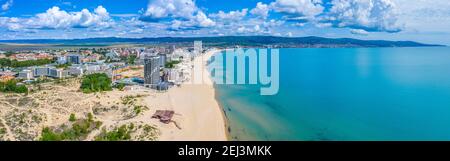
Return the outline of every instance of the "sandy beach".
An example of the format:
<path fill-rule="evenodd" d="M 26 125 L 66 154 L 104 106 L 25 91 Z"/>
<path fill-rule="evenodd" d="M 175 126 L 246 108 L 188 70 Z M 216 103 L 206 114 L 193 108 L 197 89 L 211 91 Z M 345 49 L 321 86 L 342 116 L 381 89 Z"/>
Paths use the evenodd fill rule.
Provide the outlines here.
<path fill-rule="evenodd" d="M 162 134 L 159 140 L 170 140 L 215 141 L 222 141 L 227 140 L 227 137 L 225 127 L 225 120 L 220 107 L 215 98 L 215 91 L 211 80 L 209 76 L 209 73 L 205 67 L 203 73 L 204 84 L 192 84 L 189 82 L 185 83 L 179 87 L 173 87 L 168 91 L 167 96 L 172 106 L 170 110 L 173 110 L 177 113 L 182 115 L 176 117 L 181 124 L 182 130 L 170 128 L 162 128 Z M 206 65 L 206 61 L 215 53 L 219 51 L 215 50 L 207 53 L 202 56 L 195 58 L 194 62 L 197 61 L 202 61 L 202 65 Z"/>

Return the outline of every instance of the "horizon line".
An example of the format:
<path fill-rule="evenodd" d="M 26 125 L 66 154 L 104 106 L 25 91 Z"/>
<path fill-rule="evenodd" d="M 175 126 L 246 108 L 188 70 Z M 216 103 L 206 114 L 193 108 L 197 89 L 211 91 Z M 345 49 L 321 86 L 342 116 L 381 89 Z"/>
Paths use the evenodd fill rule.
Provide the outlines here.
<path fill-rule="evenodd" d="M 238 36 L 234 35 L 231 35 L 227 36 L 178 36 L 174 37 L 172 36 L 150 37 L 119 37 L 115 36 L 105 37 L 98 37 L 76 38 L 42 38 L 20 39 L 0 39 L 0 43 L 2 42 L 13 41 L 17 41 L 38 40 L 77 40 L 98 39 L 112 38 L 123 39 L 147 39 L 168 38 L 204 38 L 225 37 L 268 37 L 285 38 L 289 39 L 298 38 L 314 38 L 335 39 L 349 39 L 353 40 L 370 41 L 378 41 L 399 42 L 411 42 L 418 43 L 426 45 L 447 46 L 447 45 L 431 43 L 424 43 L 416 41 L 410 40 L 398 40 L 376 39 L 362 39 L 358 38 L 342 37 L 333 37 L 311 36 L 301 36 L 291 37 L 285 36 L 263 35 L 246 35 Z"/>

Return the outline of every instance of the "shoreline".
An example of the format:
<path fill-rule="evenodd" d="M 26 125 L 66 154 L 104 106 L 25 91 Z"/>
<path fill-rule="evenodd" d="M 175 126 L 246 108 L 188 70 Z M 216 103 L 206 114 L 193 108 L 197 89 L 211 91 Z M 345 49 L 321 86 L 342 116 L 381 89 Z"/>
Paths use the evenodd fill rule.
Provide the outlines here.
<path fill-rule="evenodd" d="M 227 141 L 232 141 L 232 137 L 230 133 L 230 128 L 226 111 L 224 107 L 220 103 L 217 97 L 217 94 L 218 92 L 214 85 L 214 83 L 211 78 L 209 71 L 206 68 L 206 71 L 204 71 L 207 75 L 207 80 L 208 78 L 211 83 L 212 81 L 212 86 L 214 90 L 214 98 L 218 105 L 221 113 L 224 124 L 225 133 Z M 226 50 L 222 49 L 216 49 L 218 50 L 210 51 L 210 55 L 206 55 L 206 62 L 210 60 L 213 55 L 217 53 L 223 52 Z M 207 66 L 207 63 L 204 63 L 205 67 Z"/>
<path fill-rule="evenodd" d="M 218 99 L 217 98 L 217 89 L 214 89 L 215 91 L 214 97 L 217 102 L 219 105 L 220 110 L 222 115 L 225 126 L 224 125 L 225 130 L 225 134 L 227 139 L 227 141 L 233 141 L 232 139 L 231 132 L 230 134 L 231 130 L 229 124 L 229 117 L 228 119 L 227 114 L 225 108 L 220 104 Z"/>
<path fill-rule="evenodd" d="M 211 81 L 211 85 L 214 91 L 214 93 L 213 97 L 217 104 L 219 108 L 222 118 L 224 126 L 223 126 L 225 130 L 226 141 L 231 141 L 232 139 L 229 128 L 229 124 L 227 115 L 225 110 L 220 103 L 217 97 L 217 92 L 218 92 L 214 85 L 214 83 L 211 78 L 211 76 L 207 68 L 207 63 L 211 58 L 214 54 L 219 53 L 224 51 L 226 51 L 222 49 L 219 49 L 211 51 L 210 52 L 205 54 L 206 58 L 202 60 L 204 64 L 203 64 L 205 68 L 203 72 L 206 73 L 206 80 L 207 78 L 210 83 Z M 205 77 L 204 78 L 205 80 Z"/>
<path fill-rule="evenodd" d="M 164 98 L 158 99 L 162 102 L 155 103 L 162 109 L 171 110 L 175 111 L 174 121 L 175 121 L 180 125 L 181 129 L 174 128 L 172 124 L 166 125 L 160 124 L 160 129 L 162 130 L 162 134 L 159 140 L 162 141 L 228 141 L 229 137 L 226 129 L 227 125 L 225 116 L 218 102 L 215 97 L 216 93 L 210 74 L 205 66 L 207 61 L 211 58 L 211 56 L 221 50 L 213 50 L 195 58 L 193 62 L 189 63 L 192 65 L 196 62 L 202 65 L 201 75 L 203 79 L 203 83 L 199 84 L 195 84 L 189 81 L 184 83 L 179 87 L 175 87 L 171 89 L 166 93 L 161 95 Z M 201 74 L 192 72 L 192 74 Z M 194 71 L 194 67 L 190 70 Z"/>

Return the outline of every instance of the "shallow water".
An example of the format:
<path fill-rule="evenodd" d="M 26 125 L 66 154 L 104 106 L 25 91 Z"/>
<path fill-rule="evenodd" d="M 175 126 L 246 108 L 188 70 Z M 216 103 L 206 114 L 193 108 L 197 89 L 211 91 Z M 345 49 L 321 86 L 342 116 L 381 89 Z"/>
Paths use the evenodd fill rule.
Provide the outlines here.
<path fill-rule="evenodd" d="M 280 49 L 280 87 L 278 95 L 268 96 L 261 96 L 259 93 L 260 85 L 216 85 L 217 93 L 217 98 L 227 115 L 233 140 L 450 140 L 450 48 L 442 47 L 433 48 L 357 48 L 345 49 Z"/>

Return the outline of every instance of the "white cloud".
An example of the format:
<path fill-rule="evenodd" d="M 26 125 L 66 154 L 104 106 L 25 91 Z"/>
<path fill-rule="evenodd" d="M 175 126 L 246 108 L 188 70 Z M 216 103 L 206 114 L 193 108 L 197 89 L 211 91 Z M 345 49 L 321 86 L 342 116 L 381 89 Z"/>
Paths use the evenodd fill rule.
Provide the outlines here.
<path fill-rule="evenodd" d="M 147 9 L 144 14 L 144 19 L 154 20 L 163 19 L 168 17 L 175 18 L 183 18 L 188 19 L 192 18 L 198 9 L 194 1 L 192 0 L 151 0 L 148 5 Z"/>
<path fill-rule="evenodd" d="M 369 34 L 370 33 L 366 31 L 361 29 L 351 29 L 350 32 L 351 33 L 355 35 L 361 35 L 365 36 Z"/>
<path fill-rule="evenodd" d="M 259 32 L 261 29 L 259 25 L 255 25 L 253 29 L 254 32 Z"/>
<path fill-rule="evenodd" d="M 334 25 L 332 26 L 341 28 L 346 27 L 356 29 L 362 29 L 368 31 L 397 32 L 400 31 L 402 27 L 397 21 L 397 14 L 396 5 L 390 0 L 332 0 L 331 3 L 332 6 L 325 19 Z"/>
<path fill-rule="evenodd" d="M 136 34 L 143 33 L 144 30 L 140 28 L 136 28 L 138 29 L 131 30 L 129 33 Z"/>
<path fill-rule="evenodd" d="M 315 27 L 322 28 L 332 27 L 334 25 L 331 23 L 315 23 Z"/>
<path fill-rule="evenodd" d="M 261 3 L 263 2 L 258 2 L 255 8 L 250 11 L 250 13 L 258 17 L 260 17 L 266 19 L 268 17 L 270 9 L 268 5 L 266 4 Z"/>
<path fill-rule="evenodd" d="M 201 11 L 199 11 L 195 17 L 195 18 L 191 20 L 192 22 L 193 20 L 196 25 L 194 26 L 205 27 L 210 27 L 215 25 L 215 22 L 213 21 L 209 18 Z"/>
<path fill-rule="evenodd" d="M 174 20 L 172 21 L 169 29 L 172 30 L 196 30 L 202 28 L 211 27 L 216 25 L 216 23 L 205 15 L 202 11 L 198 11 L 198 13 L 194 17 L 189 20 L 185 21 L 178 20 Z"/>
<path fill-rule="evenodd" d="M 99 6 L 92 12 L 86 9 L 84 9 L 79 12 L 68 12 L 61 10 L 56 6 L 49 9 L 44 13 L 37 14 L 35 17 L 31 18 L 26 21 L 26 25 L 30 26 L 32 28 L 41 28 L 58 29 L 71 28 L 75 27 L 75 28 L 98 27 L 109 27 L 112 22 L 108 12 L 103 6 Z"/>
<path fill-rule="evenodd" d="M 400 24 L 405 24 L 405 29 L 409 32 L 445 32 L 449 33 L 450 23 L 450 1 L 446 0 L 413 0 L 415 1 L 407 0 L 392 0 L 396 5 L 398 9 L 398 20 Z"/>
<path fill-rule="evenodd" d="M 31 33 L 37 33 L 37 30 L 42 29 L 59 29 L 68 31 L 68 29 L 75 28 L 88 28 L 93 31 L 99 31 L 109 27 L 115 22 L 110 18 L 109 14 L 105 8 L 101 6 L 99 6 L 92 12 L 86 9 L 84 9 L 79 12 L 67 12 L 62 10 L 58 7 L 53 7 L 49 9 L 44 13 L 40 13 L 32 17 L 28 18 L 6 17 L 0 17 L 0 28 L 4 28 L 8 31 L 16 32 Z"/>
<path fill-rule="evenodd" d="M 215 18 L 222 21 L 237 21 L 241 20 L 247 15 L 248 11 L 248 9 L 246 8 L 239 11 L 240 10 L 235 11 L 231 11 L 227 13 L 226 13 L 223 11 L 219 11 L 218 13 L 212 14 L 211 13 L 210 17 Z"/>
<path fill-rule="evenodd" d="M 320 4 L 322 4 L 322 0 L 275 0 L 277 1 L 271 3 L 271 8 L 277 12 L 279 12 L 287 14 L 291 17 L 306 17 L 309 19 L 314 19 L 314 17 L 322 13 L 324 9 L 324 7 Z"/>
<path fill-rule="evenodd" d="M 198 8 L 193 0 L 151 0 L 148 5 L 147 9 L 140 19 L 145 22 L 170 22 L 169 27 L 166 29 L 173 30 L 196 30 L 202 28 L 215 26 L 216 22 L 211 19 L 202 11 Z"/>
<path fill-rule="evenodd" d="M 12 18 L 6 17 L 0 17 L 0 26 L 1 28 L 5 28 L 10 31 L 18 31 L 22 29 L 23 27 L 20 22 L 20 19 L 13 17 Z"/>
<path fill-rule="evenodd" d="M 231 34 L 235 34 L 235 33 L 243 35 L 256 35 L 265 34 L 269 34 L 272 32 L 268 29 L 270 28 L 263 27 L 257 24 L 258 25 L 250 26 L 251 25 L 244 26 L 240 26 L 231 32 Z"/>
<path fill-rule="evenodd" d="M 265 27 L 268 28 L 277 27 L 282 25 L 286 22 L 285 21 L 272 19 L 269 21 L 265 21 L 261 24 Z"/>
<path fill-rule="evenodd" d="M 300 27 L 304 27 L 305 25 L 305 23 L 304 23 L 296 22 L 298 23 L 294 23 L 293 26 Z"/>
<path fill-rule="evenodd" d="M 9 9 L 13 4 L 13 0 L 7 0 L 1 7 L 3 11 L 9 10 Z"/>
<path fill-rule="evenodd" d="M 237 31 L 239 33 L 243 33 L 247 31 L 247 28 L 243 26 L 242 26 L 238 28 Z"/>
<path fill-rule="evenodd" d="M 261 35 L 269 33 L 272 35 L 289 36 L 289 31 L 298 36 L 305 35 L 328 36 L 335 37 L 357 35 L 367 35 L 367 39 L 383 39 L 427 41 L 431 39 L 450 42 L 442 33 L 450 33 L 450 1 L 442 0 L 274 0 L 261 2 L 254 0 L 255 4 L 248 9 L 244 8 L 214 12 L 208 12 L 208 6 L 199 6 L 195 3 L 204 0 L 150 0 L 147 6 L 139 12 L 127 14 L 110 14 L 103 6 L 95 9 L 71 9 L 72 12 L 60 8 L 71 8 L 61 4 L 57 7 L 50 8 L 46 12 L 35 15 L 31 15 L 20 17 L 0 17 L 0 33 L 6 38 L 24 38 L 32 37 L 36 38 L 59 37 L 66 35 L 66 37 L 79 37 L 112 36 L 122 33 L 124 37 L 145 37 L 169 35 L 177 36 L 192 35 Z M 389 32 L 396 32 L 401 30 L 402 32 L 395 34 Z M 40 30 L 42 29 L 57 29 L 55 30 Z M 4 2 L 13 0 L 2 0 Z M 7 8 L 11 9 L 10 4 Z M 103 31 L 106 35 L 101 34 Z"/>
<path fill-rule="evenodd" d="M 287 35 L 285 36 L 289 37 L 293 37 L 293 36 L 292 32 L 289 32 L 285 34 Z"/>

